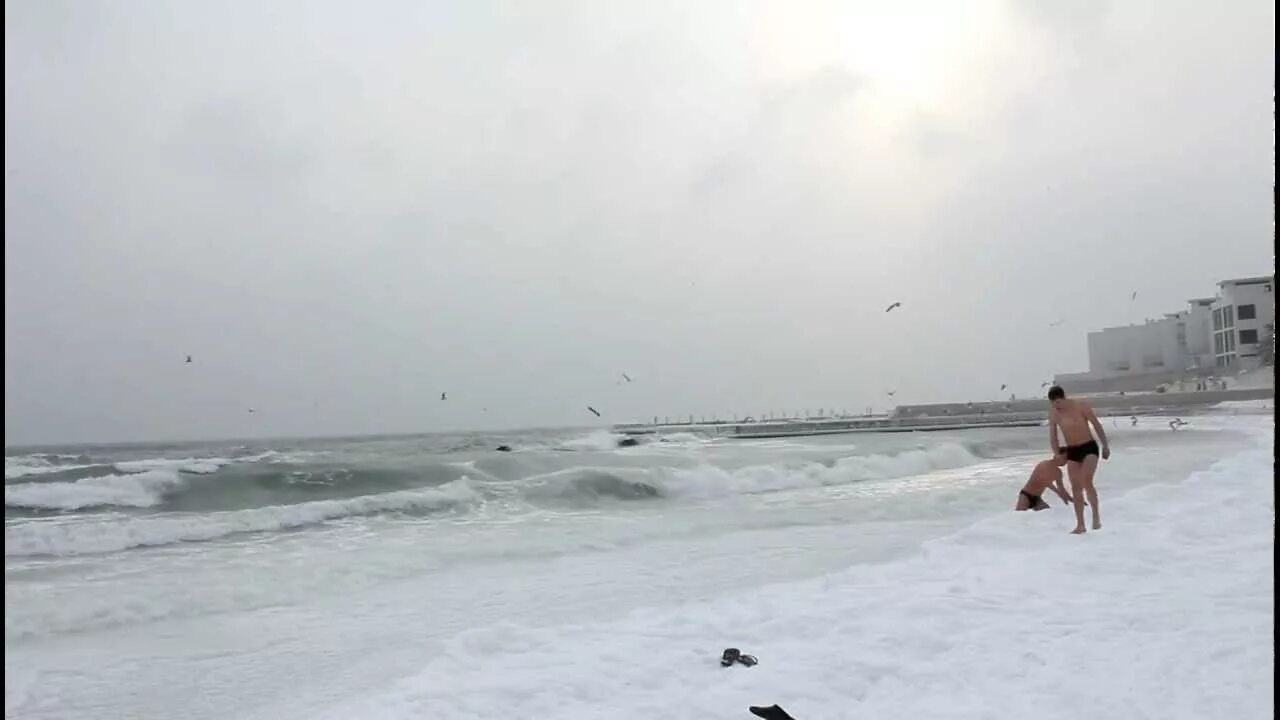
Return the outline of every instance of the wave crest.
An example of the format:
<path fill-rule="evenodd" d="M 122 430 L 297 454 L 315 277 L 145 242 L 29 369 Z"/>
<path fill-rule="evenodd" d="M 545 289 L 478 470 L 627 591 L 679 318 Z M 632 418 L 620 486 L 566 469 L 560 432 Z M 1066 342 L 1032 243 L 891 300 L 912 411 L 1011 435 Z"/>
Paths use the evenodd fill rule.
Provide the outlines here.
<path fill-rule="evenodd" d="M 342 518 L 388 512 L 442 511 L 480 502 L 484 499 L 468 479 L 464 478 L 440 487 L 422 490 L 409 490 L 337 500 L 321 500 L 302 503 L 204 514 L 165 514 L 142 517 L 94 516 L 90 518 L 34 520 L 5 526 L 5 556 L 10 557 L 50 555 L 59 556 L 111 553 L 133 548 L 218 539 L 232 535 L 293 529 Z"/>

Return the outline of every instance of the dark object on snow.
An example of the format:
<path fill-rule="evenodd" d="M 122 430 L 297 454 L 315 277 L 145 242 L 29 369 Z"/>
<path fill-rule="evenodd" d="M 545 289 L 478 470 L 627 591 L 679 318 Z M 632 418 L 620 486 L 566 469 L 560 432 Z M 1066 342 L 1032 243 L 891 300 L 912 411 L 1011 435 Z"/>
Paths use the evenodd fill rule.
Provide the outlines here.
<path fill-rule="evenodd" d="M 633 437 L 629 437 L 621 439 L 617 442 L 618 447 L 631 447 L 639 445 L 639 440 Z"/>
<path fill-rule="evenodd" d="M 496 448 L 496 451 L 501 452 L 511 452 L 512 448 L 507 445 L 501 445 Z"/>
<path fill-rule="evenodd" d="M 766 707 L 753 706 L 749 707 L 749 711 L 758 717 L 768 720 L 796 720 L 776 704 Z"/>
<path fill-rule="evenodd" d="M 758 664 L 758 660 L 753 656 L 741 653 L 737 648 L 728 648 L 723 651 L 720 664 L 724 667 L 729 667 L 735 663 L 739 663 L 745 666 L 750 667 Z"/>

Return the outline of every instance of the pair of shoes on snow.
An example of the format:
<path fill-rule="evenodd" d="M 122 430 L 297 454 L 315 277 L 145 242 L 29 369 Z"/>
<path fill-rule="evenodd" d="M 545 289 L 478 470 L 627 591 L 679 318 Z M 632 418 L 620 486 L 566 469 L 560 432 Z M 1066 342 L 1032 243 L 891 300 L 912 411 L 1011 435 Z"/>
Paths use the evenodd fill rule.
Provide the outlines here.
<path fill-rule="evenodd" d="M 736 662 L 749 667 L 758 664 L 758 660 L 754 656 L 741 653 L 737 648 L 728 648 L 723 651 L 721 661 L 722 667 L 728 667 L 732 665 Z"/>

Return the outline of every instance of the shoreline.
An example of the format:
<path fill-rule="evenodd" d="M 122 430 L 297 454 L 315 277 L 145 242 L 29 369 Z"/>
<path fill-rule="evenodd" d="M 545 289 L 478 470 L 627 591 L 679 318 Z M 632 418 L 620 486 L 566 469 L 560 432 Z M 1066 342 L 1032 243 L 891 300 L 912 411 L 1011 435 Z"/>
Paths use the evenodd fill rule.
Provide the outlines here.
<path fill-rule="evenodd" d="M 1169 483 L 1148 484 L 1108 499 L 1103 530 L 1076 537 L 1043 513 L 997 513 L 925 543 L 911 557 L 853 567 L 820 577 L 747 588 L 731 597 L 708 597 L 638 610 L 616 620 L 537 628 L 514 622 L 462 632 L 415 672 L 329 709 L 320 717 L 496 717 L 595 718 L 662 713 L 676 707 L 689 717 L 748 717 L 746 706 L 778 704 L 800 720 L 834 717 L 1039 717 L 1047 720 L 1228 717 L 1249 720 L 1273 717 L 1274 662 L 1269 631 L 1274 621 L 1272 440 L 1252 431 L 1251 447 L 1216 458 L 1212 465 Z M 758 656 L 756 668 L 720 668 L 716 656 L 727 645 Z"/>

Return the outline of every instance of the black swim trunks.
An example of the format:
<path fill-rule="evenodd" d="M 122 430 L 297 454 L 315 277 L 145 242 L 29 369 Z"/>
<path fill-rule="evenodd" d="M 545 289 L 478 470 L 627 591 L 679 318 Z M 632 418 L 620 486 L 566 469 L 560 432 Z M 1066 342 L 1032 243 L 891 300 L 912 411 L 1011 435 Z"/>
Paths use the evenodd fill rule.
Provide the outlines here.
<path fill-rule="evenodd" d="M 1083 462 L 1088 455 L 1100 456 L 1100 451 L 1096 441 L 1092 440 L 1088 442 L 1072 446 L 1065 447 L 1063 450 L 1067 456 L 1068 461 L 1078 463 Z"/>
<path fill-rule="evenodd" d="M 1025 490 L 1021 490 L 1018 492 L 1029 500 L 1029 509 L 1036 509 L 1042 501 L 1041 496 L 1033 495 Z"/>

